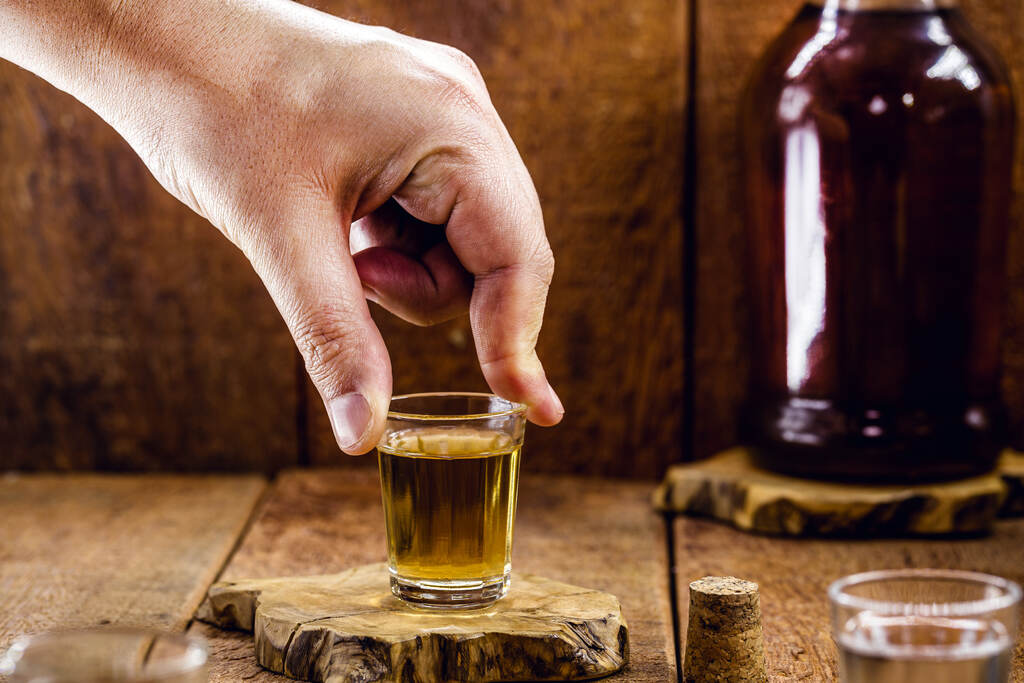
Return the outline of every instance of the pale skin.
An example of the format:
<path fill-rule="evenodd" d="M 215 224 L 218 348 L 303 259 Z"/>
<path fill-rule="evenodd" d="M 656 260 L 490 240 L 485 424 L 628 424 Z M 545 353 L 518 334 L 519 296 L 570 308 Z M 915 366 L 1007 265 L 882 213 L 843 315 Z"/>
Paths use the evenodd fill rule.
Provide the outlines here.
<path fill-rule="evenodd" d="M 32 71 L 93 109 L 128 141 L 163 187 L 206 219 L 247 256 L 287 324 L 325 404 L 340 448 L 351 455 L 372 450 L 382 432 L 393 384 L 388 350 L 368 311 L 367 299 L 414 323 L 426 326 L 468 312 L 483 374 L 494 393 L 529 405 L 528 417 L 538 425 L 556 425 L 564 411 L 535 351 L 554 263 L 534 185 L 470 58 L 453 48 L 374 27 L 353 23 L 283 0 L 0 0 L 0 56 Z"/>

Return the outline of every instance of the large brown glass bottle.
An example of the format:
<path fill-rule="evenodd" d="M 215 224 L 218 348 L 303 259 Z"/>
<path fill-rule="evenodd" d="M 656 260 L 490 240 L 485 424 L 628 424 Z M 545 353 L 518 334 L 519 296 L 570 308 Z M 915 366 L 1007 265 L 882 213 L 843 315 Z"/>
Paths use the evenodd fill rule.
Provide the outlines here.
<path fill-rule="evenodd" d="M 1004 418 L 1000 394 L 1000 344 L 1014 129 L 1013 101 L 1005 66 L 952 3 L 931 0 L 830 0 L 825 5 L 807 4 L 763 55 L 749 83 L 742 109 L 753 324 L 753 364 L 749 424 L 763 464 L 775 470 L 813 476 L 900 480 L 959 476 L 991 468 L 1001 445 Z"/>

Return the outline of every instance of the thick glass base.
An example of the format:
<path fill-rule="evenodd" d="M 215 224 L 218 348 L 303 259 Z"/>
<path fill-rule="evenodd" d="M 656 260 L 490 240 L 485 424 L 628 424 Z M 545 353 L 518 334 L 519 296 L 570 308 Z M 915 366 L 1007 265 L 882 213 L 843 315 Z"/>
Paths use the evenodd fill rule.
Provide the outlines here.
<path fill-rule="evenodd" d="M 420 608 L 443 610 L 477 609 L 489 606 L 508 593 L 510 582 L 510 571 L 499 577 L 492 577 L 476 580 L 425 580 L 399 576 L 392 571 L 390 583 L 392 593 L 402 601 Z"/>
<path fill-rule="evenodd" d="M 792 398 L 773 402 L 759 403 L 752 412 L 751 439 L 756 447 L 755 456 L 761 466 L 780 473 L 805 477 L 895 483 L 947 480 L 973 476 L 993 469 L 1002 447 L 1005 421 L 1002 405 L 997 401 L 943 409 L 851 409 L 823 400 Z"/>

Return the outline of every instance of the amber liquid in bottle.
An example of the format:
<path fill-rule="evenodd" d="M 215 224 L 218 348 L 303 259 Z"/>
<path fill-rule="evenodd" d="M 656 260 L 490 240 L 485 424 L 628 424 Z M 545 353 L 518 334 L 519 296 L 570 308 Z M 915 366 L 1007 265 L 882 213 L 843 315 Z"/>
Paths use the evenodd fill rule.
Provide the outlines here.
<path fill-rule="evenodd" d="M 753 372 L 748 424 L 763 464 L 775 470 L 812 476 L 897 480 L 955 477 L 992 468 L 1002 442 L 1003 411 L 1000 396 L 1000 340 L 1005 281 L 1005 255 L 1015 115 L 1007 72 L 995 52 L 971 29 L 958 9 L 875 2 L 872 9 L 844 9 L 844 3 L 831 1 L 828 7 L 806 4 L 763 56 L 747 86 L 741 121 L 747 188 L 748 247 L 753 317 Z"/>

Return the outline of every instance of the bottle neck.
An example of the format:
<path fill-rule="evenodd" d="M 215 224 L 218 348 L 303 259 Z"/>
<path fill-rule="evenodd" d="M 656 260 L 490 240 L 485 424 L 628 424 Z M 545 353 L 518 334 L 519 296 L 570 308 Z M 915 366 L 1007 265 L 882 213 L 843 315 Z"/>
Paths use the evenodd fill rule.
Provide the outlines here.
<path fill-rule="evenodd" d="M 826 10 L 861 11 L 876 11 L 880 10 L 897 11 L 932 11 L 957 7 L 959 4 L 958 0 L 813 0 L 816 4 L 824 6 Z"/>

